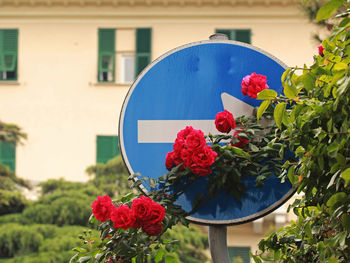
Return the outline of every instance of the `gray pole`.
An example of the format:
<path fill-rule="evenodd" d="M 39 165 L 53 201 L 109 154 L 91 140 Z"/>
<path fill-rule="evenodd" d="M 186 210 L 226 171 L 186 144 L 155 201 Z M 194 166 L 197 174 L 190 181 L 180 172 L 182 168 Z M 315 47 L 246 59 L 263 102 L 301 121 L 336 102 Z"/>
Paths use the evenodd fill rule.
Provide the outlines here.
<path fill-rule="evenodd" d="M 213 263 L 230 263 L 230 261 L 227 246 L 227 226 L 223 225 L 224 226 L 218 225 L 216 226 L 209 226 L 209 234 L 208 232 L 209 244 L 210 250 Z"/>
<path fill-rule="evenodd" d="M 225 225 L 210 225 L 209 228 L 208 236 L 211 255 L 213 262 L 214 263 L 230 263 L 230 262 L 227 245 L 227 226 Z M 213 35 L 212 35 L 208 38 L 211 40 L 228 40 L 228 39 L 227 35 L 218 33 Z"/>

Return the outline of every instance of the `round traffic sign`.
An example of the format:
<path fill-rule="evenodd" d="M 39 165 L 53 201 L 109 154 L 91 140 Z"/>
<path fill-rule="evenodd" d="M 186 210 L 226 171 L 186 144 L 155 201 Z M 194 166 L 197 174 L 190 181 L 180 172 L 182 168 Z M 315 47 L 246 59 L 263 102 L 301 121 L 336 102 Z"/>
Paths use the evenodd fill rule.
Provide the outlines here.
<path fill-rule="evenodd" d="M 123 158 L 130 173 L 140 173 L 143 177 L 158 178 L 167 172 L 165 165 L 165 155 L 172 150 L 172 146 L 178 131 L 190 125 L 197 129 L 201 129 L 205 134 L 216 133 L 214 120 L 217 113 L 226 109 L 232 112 L 234 116 L 250 115 L 254 107 L 259 106 L 260 101 L 244 96 L 241 91 L 241 82 L 243 77 L 254 72 L 267 76 L 269 87 L 279 93 L 282 91 L 281 76 L 286 67 L 281 61 L 264 51 L 250 45 L 239 42 L 224 40 L 207 40 L 188 44 L 177 48 L 166 53 L 151 63 L 138 77 L 129 90 L 122 107 L 119 124 L 119 134 L 121 151 Z M 265 180 L 265 185 L 262 189 L 255 187 L 255 178 L 250 176 L 242 179 L 247 191 L 240 200 L 222 192 L 215 199 L 211 200 L 188 218 L 193 222 L 205 224 L 238 224 L 257 219 L 274 210 L 284 203 L 294 192 L 291 184 L 287 180 L 284 184 L 276 177 L 271 177 Z M 190 211 L 196 195 L 205 192 L 208 178 L 200 177 L 196 184 L 191 185 L 179 198 L 177 202 L 185 211 Z"/>

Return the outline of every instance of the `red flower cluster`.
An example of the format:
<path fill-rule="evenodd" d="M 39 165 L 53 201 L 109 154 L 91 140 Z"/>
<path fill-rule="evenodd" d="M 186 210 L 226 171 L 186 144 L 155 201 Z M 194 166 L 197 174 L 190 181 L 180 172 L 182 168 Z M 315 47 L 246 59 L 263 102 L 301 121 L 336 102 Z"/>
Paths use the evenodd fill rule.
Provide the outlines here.
<path fill-rule="evenodd" d="M 248 75 L 244 77 L 241 83 L 241 90 L 243 94 L 243 95 L 247 95 L 251 98 L 257 98 L 257 94 L 263 90 L 269 88 L 269 87 L 266 83 L 266 76 L 261 75 L 259 74 L 253 73 L 250 75 Z"/>
<path fill-rule="evenodd" d="M 233 135 L 234 140 L 236 138 L 240 141 L 234 144 L 231 144 L 231 145 L 242 149 L 247 145 L 249 141 L 248 140 L 243 138 L 238 135 L 238 134 L 242 132 L 243 131 L 235 131 Z"/>
<path fill-rule="evenodd" d="M 151 236 L 157 236 L 161 233 L 162 229 L 161 223 L 165 216 L 165 208 L 158 203 L 154 201 L 148 197 L 142 196 L 140 198 L 134 199 L 132 203 L 131 208 L 127 205 L 121 205 L 117 207 L 114 206 L 110 197 L 106 195 L 102 197 L 100 196 L 92 203 L 92 212 L 95 217 L 102 222 L 110 219 L 113 223 L 114 228 L 120 228 L 124 229 L 135 228 L 141 228 L 146 233 Z"/>
<path fill-rule="evenodd" d="M 215 118 L 215 124 L 218 131 L 225 133 L 228 133 L 232 130 L 230 129 L 235 129 L 236 124 L 232 114 L 229 111 L 225 110 L 225 111 L 217 113 L 216 117 Z"/>
<path fill-rule="evenodd" d="M 214 162 L 217 156 L 216 152 L 212 150 L 210 146 L 206 145 L 206 140 L 205 140 L 203 132 L 200 130 L 193 129 L 191 126 L 187 126 L 187 127 L 179 132 L 173 146 L 173 151 L 167 153 L 165 163 L 167 168 L 170 169 L 174 166 L 176 166 L 183 163 L 182 170 L 186 167 L 190 168 L 192 172 L 196 174 L 201 176 L 205 176 L 211 174 L 212 172 L 211 166 Z"/>

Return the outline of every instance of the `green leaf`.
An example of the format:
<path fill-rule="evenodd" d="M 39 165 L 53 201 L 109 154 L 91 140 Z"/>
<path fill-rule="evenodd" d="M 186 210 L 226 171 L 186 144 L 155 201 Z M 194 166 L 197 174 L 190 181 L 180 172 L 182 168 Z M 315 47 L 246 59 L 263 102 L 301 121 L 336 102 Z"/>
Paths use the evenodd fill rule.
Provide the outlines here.
<path fill-rule="evenodd" d="M 330 18 L 335 11 L 344 3 L 344 0 L 331 0 L 321 7 L 318 12 L 316 18 L 316 22 Z"/>
<path fill-rule="evenodd" d="M 91 256 L 87 256 L 79 258 L 78 262 L 77 260 L 78 263 L 87 262 L 93 257 Z"/>
<path fill-rule="evenodd" d="M 312 90 L 315 86 L 315 79 L 311 72 L 308 73 L 303 76 L 303 81 L 304 87 L 307 91 Z"/>
<path fill-rule="evenodd" d="M 165 254 L 163 250 L 158 250 L 157 254 L 156 254 L 154 259 L 155 261 L 155 263 L 156 263 L 160 262 L 163 258 L 164 254 Z"/>
<path fill-rule="evenodd" d="M 266 110 L 270 104 L 270 101 L 268 100 L 266 100 L 262 102 L 259 107 L 257 113 L 257 120 L 259 121 L 260 118 Z"/>
<path fill-rule="evenodd" d="M 282 125 L 282 121 L 283 115 L 285 112 L 286 107 L 286 103 L 282 102 L 282 103 L 277 104 L 274 110 L 274 117 L 277 127 L 281 129 Z"/>
<path fill-rule="evenodd" d="M 350 180 L 350 168 L 348 168 L 342 172 L 341 177 L 348 183 Z"/>
<path fill-rule="evenodd" d="M 289 68 L 282 74 L 281 79 L 282 84 L 285 80 L 287 76 L 291 70 L 291 68 Z"/>
<path fill-rule="evenodd" d="M 294 99 L 298 94 L 298 90 L 293 86 L 290 86 L 285 84 L 284 87 L 284 93 L 286 97 L 290 99 Z"/>
<path fill-rule="evenodd" d="M 342 222 L 342 226 L 348 231 L 350 231 L 350 215 L 349 215 L 345 213 L 342 216 L 341 220 Z"/>
<path fill-rule="evenodd" d="M 336 258 L 332 257 L 326 262 L 329 263 L 338 263 L 339 262 Z"/>
<path fill-rule="evenodd" d="M 165 259 L 165 263 L 178 263 L 178 262 L 175 257 L 170 255 L 166 255 L 164 259 Z"/>
<path fill-rule="evenodd" d="M 337 71 L 345 70 L 349 67 L 348 66 L 347 64 L 343 62 L 338 62 L 340 63 L 336 63 L 333 68 L 336 72 Z"/>
<path fill-rule="evenodd" d="M 277 92 L 271 89 L 265 89 L 263 90 L 257 94 L 257 99 L 260 100 L 268 100 L 275 99 L 277 96 L 278 95 Z"/>
<path fill-rule="evenodd" d="M 293 166 L 291 166 L 288 171 L 287 176 L 290 182 L 294 185 L 294 184 L 298 183 L 298 178 L 295 174 L 295 167 Z"/>
<path fill-rule="evenodd" d="M 333 207 L 336 203 L 343 201 L 346 197 L 347 196 L 346 193 L 342 192 L 338 192 L 331 196 L 327 202 L 327 206 L 329 207 Z"/>

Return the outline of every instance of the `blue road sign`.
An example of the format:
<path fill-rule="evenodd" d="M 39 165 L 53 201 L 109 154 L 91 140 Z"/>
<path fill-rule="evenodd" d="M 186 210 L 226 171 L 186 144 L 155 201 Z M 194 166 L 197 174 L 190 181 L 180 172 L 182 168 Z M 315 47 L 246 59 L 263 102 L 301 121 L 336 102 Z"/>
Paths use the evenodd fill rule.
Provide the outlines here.
<path fill-rule="evenodd" d="M 216 133 L 214 120 L 217 113 L 226 109 L 232 112 L 234 116 L 247 115 L 251 114 L 253 107 L 259 106 L 260 101 L 244 96 L 241 91 L 241 82 L 244 77 L 254 72 L 258 74 L 266 75 L 269 87 L 279 93 L 282 91 L 281 76 L 286 67 L 281 61 L 264 51 L 250 45 L 238 42 L 225 40 L 209 40 L 188 44 L 175 49 L 165 54 L 150 64 L 138 77 L 128 92 L 122 108 L 119 126 L 119 136 L 122 155 L 130 173 L 139 173 L 143 176 L 157 178 L 166 173 L 165 160 L 166 153 L 171 151 L 177 132 L 189 125 L 202 130 L 205 134 L 209 132 Z M 243 179 L 247 191 L 240 201 L 224 193 L 219 194 L 217 198 L 211 201 L 188 218 L 194 222 L 206 224 L 238 224 L 256 219 L 274 210 L 286 201 L 293 193 L 292 185 L 288 182 L 281 184 L 280 180 L 272 177 L 267 179 L 263 188 L 255 188 L 255 177 L 247 177 Z M 206 191 L 207 177 L 201 177 L 199 183 L 193 185 L 178 199 L 178 203 L 187 211 L 191 210 L 192 204 L 196 195 Z"/>

